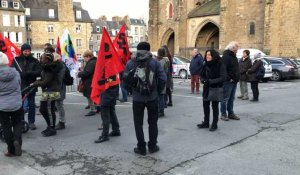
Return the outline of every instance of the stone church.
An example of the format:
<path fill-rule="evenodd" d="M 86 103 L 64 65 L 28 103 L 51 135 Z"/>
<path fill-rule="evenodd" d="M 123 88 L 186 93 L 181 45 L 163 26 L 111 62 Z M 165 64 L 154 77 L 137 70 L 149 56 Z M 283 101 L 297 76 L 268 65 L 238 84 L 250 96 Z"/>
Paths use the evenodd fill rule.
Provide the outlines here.
<path fill-rule="evenodd" d="M 300 57 L 300 0 L 150 0 L 149 25 L 148 37 L 152 47 L 152 51 L 157 51 L 159 47 L 166 44 L 174 54 L 183 56 L 189 58 L 191 50 L 196 47 L 203 53 L 208 48 L 213 48 L 222 52 L 229 42 L 235 40 L 240 43 L 241 48 L 254 48 L 259 49 L 272 56 L 279 56 Z"/>

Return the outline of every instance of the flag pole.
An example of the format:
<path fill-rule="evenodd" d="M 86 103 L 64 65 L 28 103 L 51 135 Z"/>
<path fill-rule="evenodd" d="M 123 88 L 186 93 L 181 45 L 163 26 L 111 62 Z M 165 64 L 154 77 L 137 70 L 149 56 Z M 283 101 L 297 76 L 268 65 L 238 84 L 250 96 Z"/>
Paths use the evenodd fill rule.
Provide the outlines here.
<path fill-rule="evenodd" d="M 20 66 L 15 58 L 15 56 L 13 59 L 15 62 L 17 66 L 21 73 L 22 72 L 23 72 Z"/>

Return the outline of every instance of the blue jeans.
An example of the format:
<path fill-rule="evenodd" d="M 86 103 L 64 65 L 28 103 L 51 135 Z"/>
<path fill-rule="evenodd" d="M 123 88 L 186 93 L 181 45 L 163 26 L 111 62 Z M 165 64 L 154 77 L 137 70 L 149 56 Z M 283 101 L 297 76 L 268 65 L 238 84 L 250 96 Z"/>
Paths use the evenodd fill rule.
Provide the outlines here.
<path fill-rule="evenodd" d="M 126 101 L 127 101 L 128 94 L 127 93 L 127 88 L 126 90 L 124 81 L 121 81 L 121 85 L 119 86 L 121 86 L 122 96 L 123 100 Z"/>
<path fill-rule="evenodd" d="M 165 104 L 165 94 L 160 94 L 159 97 L 159 112 L 164 112 Z"/>
<path fill-rule="evenodd" d="M 237 83 L 235 82 L 225 82 L 224 85 L 224 99 L 221 103 L 221 114 L 223 115 L 227 115 L 226 110 L 228 111 L 228 115 L 230 115 L 234 114 L 234 113 L 233 109 L 235 96 L 237 87 Z"/>
<path fill-rule="evenodd" d="M 27 98 L 28 102 L 28 122 L 31 123 L 35 123 L 35 109 L 36 111 L 35 100 L 36 92 L 33 92 L 29 94 Z"/>

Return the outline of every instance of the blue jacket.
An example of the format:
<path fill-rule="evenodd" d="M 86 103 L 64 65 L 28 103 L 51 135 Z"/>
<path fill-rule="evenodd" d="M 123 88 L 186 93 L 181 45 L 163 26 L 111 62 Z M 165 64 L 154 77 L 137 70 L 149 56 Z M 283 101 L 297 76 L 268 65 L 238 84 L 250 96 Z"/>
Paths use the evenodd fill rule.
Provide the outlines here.
<path fill-rule="evenodd" d="M 133 89 L 133 94 L 132 92 L 133 100 L 133 101 L 142 102 L 152 101 L 157 99 L 158 97 L 158 89 L 163 89 L 162 85 L 164 87 L 167 79 L 167 76 L 162 67 L 160 63 L 156 60 L 152 58 L 152 54 L 148 51 L 143 50 L 139 50 L 138 52 L 137 50 L 135 61 L 138 61 L 136 62 L 142 61 L 149 60 L 147 59 L 152 59 L 149 65 L 151 70 L 153 71 L 155 75 L 154 76 L 157 81 L 157 86 L 154 90 L 151 95 L 147 96 L 144 96 L 142 95 L 138 92 Z M 127 64 L 123 75 L 125 78 L 127 77 L 129 72 L 135 68 L 134 61 L 132 60 L 130 60 Z"/>
<path fill-rule="evenodd" d="M 15 68 L 11 68 L 3 66 L 0 66 L 0 111 L 8 112 L 12 112 L 16 111 L 20 109 L 22 105 L 21 89 L 20 84 L 21 86 L 21 81 L 19 73 L 17 72 Z"/>
<path fill-rule="evenodd" d="M 204 60 L 201 54 L 200 54 L 196 55 L 196 56 L 192 58 L 189 69 L 190 69 L 190 71 L 191 75 L 200 75 L 203 65 L 203 62 Z"/>

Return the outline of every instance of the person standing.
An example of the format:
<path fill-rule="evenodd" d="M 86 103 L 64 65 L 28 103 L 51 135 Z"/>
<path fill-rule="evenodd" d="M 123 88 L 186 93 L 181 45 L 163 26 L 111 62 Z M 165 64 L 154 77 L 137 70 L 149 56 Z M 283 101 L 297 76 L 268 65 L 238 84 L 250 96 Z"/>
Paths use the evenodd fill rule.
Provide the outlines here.
<path fill-rule="evenodd" d="M 15 58 L 13 62 L 12 67 L 16 68 L 16 70 L 20 73 L 21 79 L 21 90 L 22 90 L 27 87 L 32 83 L 36 81 L 37 77 L 40 77 L 42 69 L 38 60 L 32 56 L 31 51 L 31 46 L 27 44 L 23 44 L 21 47 L 21 54 L 20 56 Z M 28 118 L 29 126 L 31 130 L 35 130 L 36 129 L 35 122 L 35 103 L 36 89 L 35 91 L 29 94 L 27 98 L 28 102 L 28 109 L 29 107 L 28 114 Z"/>
<path fill-rule="evenodd" d="M 32 87 L 41 87 L 42 89 L 42 96 L 40 100 L 40 112 L 43 116 L 47 124 L 47 126 L 46 130 L 42 131 L 42 135 L 46 137 L 56 135 L 55 124 L 56 124 L 55 103 L 60 97 L 60 93 L 61 85 L 58 73 L 60 73 L 62 66 L 61 64 L 57 62 L 53 62 L 55 56 L 51 53 L 44 53 L 41 57 L 41 62 L 43 69 L 41 75 L 41 80 L 38 80 L 31 84 Z M 48 106 L 50 106 L 50 115 L 49 113 Z"/>
<path fill-rule="evenodd" d="M 15 69 L 8 66 L 9 62 L 7 57 L 4 53 L 0 52 L 0 122 L 3 129 L 4 138 L 7 145 L 8 152 L 4 155 L 8 157 L 17 156 L 21 156 L 22 152 L 21 146 L 22 144 L 22 124 L 21 122 L 23 118 L 22 100 L 21 91 L 20 87 L 21 81 L 19 73 Z"/>
<path fill-rule="evenodd" d="M 56 99 L 56 104 L 59 116 L 59 121 L 54 129 L 59 130 L 65 129 L 66 118 L 65 117 L 64 101 L 66 97 L 66 85 L 64 82 L 65 75 L 68 68 L 66 67 L 65 63 L 61 61 L 61 58 L 59 54 L 53 53 L 54 57 L 54 62 L 55 62 L 59 63 L 61 68 L 59 73 L 58 74 L 58 78 L 60 86 L 60 97 L 57 101 Z"/>
<path fill-rule="evenodd" d="M 172 77 L 173 69 L 173 56 L 172 56 L 170 51 L 167 45 L 163 45 L 165 46 L 161 46 L 165 49 L 165 57 L 168 57 L 170 63 L 169 72 L 167 75 L 166 89 L 166 93 L 165 98 L 166 107 L 168 106 L 172 107 L 173 105 L 172 97 L 173 87 L 173 75 Z"/>
<path fill-rule="evenodd" d="M 125 81 L 129 81 L 132 72 L 137 72 L 133 70 L 137 69 L 136 65 L 147 65 L 146 69 L 153 72 L 153 82 L 152 90 L 150 94 L 147 93 L 145 94 L 140 91 L 141 89 L 137 87 L 132 87 L 133 91 L 133 114 L 134 122 L 136 137 L 138 141 L 137 146 L 134 150 L 135 153 L 142 155 L 146 155 L 146 143 L 144 137 L 143 127 L 144 111 L 146 107 L 148 112 L 149 136 L 148 149 L 150 153 L 153 153 L 159 151 L 159 147 L 157 145 L 158 127 L 157 129 L 158 113 L 158 94 L 160 94 L 165 86 L 167 78 L 165 73 L 163 69 L 158 61 L 153 59 L 150 50 L 150 44 L 146 42 L 140 42 L 137 47 L 136 57 L 128 62 L 125 69 L 124 74 L 124 78 L 128 80 Z"/>
<path fill-rule="evenodd" d="M 246 74 L 249 68 L 250 69 L 252 65 L 252 64 L 251 60 L 249 56 L 250 55 L 250 51 L 248 50 L 244 50 L 243 52 L 243 56 L 239 61 L 240 79 L 240 87 L 241 95 L 237 97 L 243 100 L 247 100 L 249 99 L 248 94 L 248 86 L 247 88 L 248 75 Z"/>
<path fill-rule="evenodd" d="M 121 136 L 121 132 L 120 132 L 118 119 L 116 113 L 115 107 L 117 98 L 118 98 L 119 92 L 119 86 L 117 85 L 109 88 L 102 94 L 101 95 L 101 113 L 102 123 L 103 127 L 102 134 L 96 141 L 95 139 L 95 143 L 99 143 L 104 142 L 109 140 L 109 137 Z M 111 123 L 112 127 L 112 132 L 109 133 L 109 129 Z"/>
<path fill-rule="evenodd" d="M 170 63 L 168 58 L 166 57 L 165 56 L 165 50 L 164 48 L 160 48 L 158 51 L 157 59 L 160 63 L 166 75 L 168 75 L 169 71 L 169 69 Z M 161 117 L 165 116 L 164 110 L 165 106 L 165 102 L 166 86 L 161 93 L 160 95 L 159 93 L 159 117 Z"/>
<path fill-rule="evenodd" d="M 236 120 L 240 120 L 240 118 L 235 114 L 233 109 L 234 107 L 234 101 L 236 92 L 237 84 L 239 81 L 240 77 L 239 64 L 236 55 L 237 52 L 239 47 L 238 42 L 234 41 L 233 41 L 228 44 L 228 45 L 223 53 L 222 60 L 224 64 L 226 71 L 227 78 L 224 84 L 224 99 L 221 103 L 221 119 L 225 121 L 227 121 L 230 119 Z M 228 111 L 228 116 L 227 114 Z"/>
<path fill-rule="evenodd" d="M 217 130 L 218 126 L 219 108 L 219 103 L 222 99 L 223 93 L 222 88 L 223 90 L 223 83 L 226 79 L 226 73 L 225 68 L 223 64 L 219 55 L 219 53 L 214 50 L 207 50 L 205 54 L 205 59 L 204 57 L 205 63 L 203 69 L 201 72 L 201 77 L 202 77 L 201 81 L 204 85 L 203 86 L 203 94 L 202 92 L 203 97 L 204 119 L 203 123 L 196 125 L 200 128 L 209 128 L 210 112 L 210 103 L 212 104 L 213 116 L 213 121 L 211 125 L 210 131 L 214 131 Z M 212 92 L 214 96 L 210 96 Z M 213 91 L 213 89 L 215 89 L 218 91 Z"/>
<path fill-rule="evenodd" d="M 259 92 L 258 85 L 260 80 L 258 76 L 257 77 L 257 73 L 262 66 L 263 68 L 263 63 L 259 58 L 262 56 L 260 55 L 262 54 L 258 53 L 254 55 L 254 61 L 252 66 L 247 72 L 247 73 L 249 77 L 249 82 L 251 83 L 251 87 L 253 94 L 253 98 L 249 101 L 254 102 L 258 102 L 259 100 Z"/>
<path fill-rule="evenodd" d="M 96 109 L 95 105 L 91 99 L 90 100 L 91 90 L 91 86 L 95 68 L 97 58 L 93 55 L 92 51 L 88 50 L 84 52 L 83 57 L 86 62 L 87 62 L 83 70 L 78 73 L 78 77 L 82 79 L 81 80 L 83 83 L 83 93 L 84 97 L 86 97 L 88 101 L 88 105 L 90 110 L 90 112 L 84 116 L 91 116 L 96 115 Z"/>
<path fill-rule="evenodd" d="M 200 76 L 201 70 L 203 66 L 203 58 L 201 54 L 200 54 L 198 49 L 194 49 L 192 53 L 193 58 L 192 58 L 189 69 L 191 74 L 191 93 L 194 94 L 196 87 L 196 93 L 198 94 L 200 93 L 199 88 L 200 90 Z"/>

